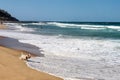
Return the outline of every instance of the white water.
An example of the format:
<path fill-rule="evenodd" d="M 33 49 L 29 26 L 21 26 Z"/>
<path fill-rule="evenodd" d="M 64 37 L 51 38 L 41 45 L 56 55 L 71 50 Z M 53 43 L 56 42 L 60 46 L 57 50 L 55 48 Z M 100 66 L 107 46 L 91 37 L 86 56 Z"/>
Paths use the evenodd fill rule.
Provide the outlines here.
<path fill-rule="evenodd" d="M 27 32 L 27 31 L 31 32 L 35 30 L 34 29 L 25 27 L 23 27 L 19 24 L 15 23 L 5 23 L 6 27 L 7 25 L 9 30 L 10 29 L 17 31 L 23 31 Z"/>
<path fill-rule="evenodd" d="M 32 25 L 52 25 L 52 26 L 65 27 L 65 28 L 75 28 L 76 27 L 76 28 L 81 28 L 81 29 L 93 29 L 93 30 L 113 29 L 113 30 L 118 30 L 119 31 L 120 30 L 120 26 L 110 26 L 110 25 L 108 26 L 108 25 L 87 25 L 87 24 L 68 24 L 68 23 L 59 23 L 59 22 L 47 22 L 47 23 L 44 23 L 44 22 L 39 22 L 39 23 L 31 23 Z M 27 25 L 27 24 L 23 24 L 23 25 Z M 29 24 L 28 25 L 29 25 Z"/>
<path fill-rule="evenodd" d="M 76 39 L 70 38 L 61 38 L 58 36 L 45 36 L 27 33 L 22 33 L 18 31 L 21 31 L 19 28 L 17 33 L 15 30 L 15 32 L 10 30 L 1 30 L 0 33 L 1 36 L 5 36 L 15 38 L 19 40 L 20 42 L 24 43 L 28 43 L 36 46 L 40 48 L 44 51 L 43 54 L 45 54 L 45 57 L 41 57 L 31 58 L 27 65 L 35 69 L 57 75 L 58 76 L 62 77 L 67 80 L 91 80 L 103 80 L 118 80 L 120 79 L 119 75 L 120 77 L 120 58 L 119 60 L 120 54 L 120 41 L 118 40 L 99 39 L 83 38 Z"/>

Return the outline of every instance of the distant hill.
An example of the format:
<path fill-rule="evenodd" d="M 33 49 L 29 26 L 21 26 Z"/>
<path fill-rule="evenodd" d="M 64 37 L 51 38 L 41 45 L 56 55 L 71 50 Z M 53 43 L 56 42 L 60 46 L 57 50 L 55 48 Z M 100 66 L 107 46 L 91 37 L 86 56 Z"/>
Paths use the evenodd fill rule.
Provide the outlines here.
<path fill-rule="evenodd" d="M 19 21 L 19 20 L 12 16 L 11 17 L 11 13 L 10 15 L 7 11 L 0 9 L 0 21 Z"/>

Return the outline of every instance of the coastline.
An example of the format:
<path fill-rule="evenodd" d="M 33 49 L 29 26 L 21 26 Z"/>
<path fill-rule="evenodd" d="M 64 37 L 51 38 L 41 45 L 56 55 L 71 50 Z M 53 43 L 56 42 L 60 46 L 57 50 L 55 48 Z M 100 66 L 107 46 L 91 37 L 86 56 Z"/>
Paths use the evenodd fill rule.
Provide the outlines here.
<path fill-rule="evenodd" d="M 74 36 L 70 31 L 71 35 L 64 35 L 64 31 L 69 30 L 69 28 L 66 29 L 62 28 L 62 25 L 67 25 L 63 23 L 62 24 L 58 26 L 53 26 L 56 24 L 60 24 L 58 23 L 51 22 L 53 23 L 53 25 L 46 23 L 48 26 L 47 27 L 44 23 L 42 26 L 39 22 L 37 23 L 10 23 L 5 23 L 8 29 L 2 30 L 0 30 L 0 35 L 5 37 L 5 38 L 4 38 L 0 39 L 0 44 L 7 47 L 19 50 L 22 50 L 30 52 L 38 55 L 41 53 L 40 52 L 44 54 L 43 57 L 39 56 L 34 57 L 30 59 L 26 62 L 27 66 L 34 70 L 34 69 L 41 72 L 44 72 L 51 75 L 59 77 L 65 80 L 81 80 L 79 79 L 88 80 L 86 79 L 95 80 L 103 79 L 106 80 L 118 80 L 120 79 L 119 75 L 120 69 L 119 65 L 120 63 L 119 55 L 120 57 L 120 36 L 116 33 L 120 33 L 119 30 L 120 29 L 118 25 L 113 25 L 112 27 L 110 22 L 106 27 L 105 25 L 101 25 L 99 29 L 100 24 L 96 25 L 96 23 L 94 23 L 95 25 L 91 27 L 90 28 L 91 25 L 84 24 L 83 26 L 80 26 L 82 24 L 78 24 L 74 23 L 75 27 L 70 30 L 75 29 L 75 34 L 79 34 L 76 32 L 83 32 L 80 34 L 87 34 L 84 36 L 78 35 L 78 37 Z M 53 33 L 52 31 L 57 28 L 58 28 L 59 31 L 59 27 L 63 29 L 59 32 L 63 31 L 62 35 L 57 35 L 60 33 L 55 33 L 55 36 L 50 34 L 51 35 L 43 35 L 44 31 L 48 33 Z M 103 38 L 106 36 L 110 36 L 107 34 L 110 34 L 109 30 L 113 30 L 113 35 L 107 38 Z M 95 34 L 98 34 L 97 36 L 94 36 L 88 35 L 92 33 L 95 32 Z M 100 31 L 102 26 L 103 30 L 107 33 L 103 33 Z M 83 29 L 79 29 L 75 26 L 78 26 L 81 28 L 84 26 L 85 28 Z M 69 27 L 73 25 L 74 24 L 69 23 L 67 27 Z M 49 31 L 49 27 L 53 27 L 53 29 Z M 96 28 L 94 31 L 93 27 L 97 27 L 98 27 L 96 31 Z M 98 32 L 103 34 L 102 35 L 100 34 L 99 36 Z M 43 27 L 46 29 L 41 29 L 41 27 Z M 91 31 L 87 33 L 88 29 L 89 30 Z M 106 29 L 106 28 L 108 28 L 110 29 Z M 6 38 L 6 37 L 10 37 L 8 38 Z M 39 53 L 36 52 L 39 51 Z M 115 38 L 117 37 L 118 39 Z"/>
<path fill-rule="evenodd" d="M 14 45 L 11 46 L 11 45 L 9 43 L 10 43 L 12 43 L 8 40 L 10 39 L 3 36 L 1 36 L 0 39 L 0 53 L 1 51 L 0 58 L 1 58 L 0 65 L 0 70 L 1 70 L 0 74 L 0 78 L 3 80 L 9 80 L 7 79 L 12 80 L 18 80 L 16 79 L 23 80 L 27 80 L 25 79 L 30 80 L 64 80 L 58 77 L 54 76 L 53 76 L 49 74 L 42 72 L 29 68 L 25 62 L 19 59 L 19 58 L 21 54 L 21 52 L 26 53 L 30 53 L 26 51 L 18 48 L 19 49 L 14 49 L 13 47 Z M 0 29 L 4 29 L 7 27 L 4 25 L 0 25 Z M 5 42 L 10 42 L 8 43 L 7 43 Z M 9 44 L 9 45 L 6 45 L 8 44 Z"/>

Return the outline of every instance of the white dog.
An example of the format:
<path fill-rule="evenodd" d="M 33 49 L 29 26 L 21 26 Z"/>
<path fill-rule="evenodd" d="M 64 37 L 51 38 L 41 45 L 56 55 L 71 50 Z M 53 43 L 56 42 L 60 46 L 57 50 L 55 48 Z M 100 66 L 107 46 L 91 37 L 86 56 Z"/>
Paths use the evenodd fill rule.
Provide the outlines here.
<path fill-rule="evenodd" d="M 30 54 L 26 55 L 22 53 L 20 57 L 18 58 L 22 60 L 27 60 L 31 58 L 31 55 Z"/>

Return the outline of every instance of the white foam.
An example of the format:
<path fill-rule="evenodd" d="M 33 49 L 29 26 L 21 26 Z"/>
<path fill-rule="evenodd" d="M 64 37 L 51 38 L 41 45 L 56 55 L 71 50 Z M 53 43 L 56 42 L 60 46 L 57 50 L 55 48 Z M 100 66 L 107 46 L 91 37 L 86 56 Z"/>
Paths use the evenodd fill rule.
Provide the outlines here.
<path fill-rule="evenodd" d="M 81 27 L 81 29 L 85 29 L 94 30 L 102 30 L 106 28 L 102 28 L 92 27 Z"/>
<path fill-rule="evenodd" d="M 21 24 L 26 26 L 27 25 L 48 25 L 44 22 L 41 22 L 37 23 L 23 23 Z"/>
<path fill-rule="evenodd" d="M 105 66 L 110 66 L 108 67 L 114 66 L 120 64 L 120 58 L 119 60 L 120 54 L 120 42 L 116 40 L 101 39 L 101 40 L 86 38 L 88 39 L 81 39 L 65 38 L 61 38 L 57 36 L 45 36 L 27 33 L 14 32 L 14 31 L 1 30 L 0 33 L 1 36 L 5 36 L 14 38 L 19 39 L 20 42 L 24 43 L 28 43 L 36 46 L 43 49 L 44 51 L 45 57 L 41 58 L 34 58 L 30 59 L 34 62 L 30 62 L 27 64 L 33 68 L 44 71 L 50 73 L 55 74 L 62 77 L 67 78 L 78 79 L 75 77 L 86 77 L 84 78 L 92 77 L 108 78 L 108 80 L 120 79 L 118 78 L 120 77 L 116 78 L 115 75 L 116 75 L 120 72 L 114 67 L 110 68 L 111 72 L 110 74 L 109 72 L 109 68 L 105 68 L 105 70 L 106 72 L 100 70 L 103 70 Z M 113 79 L 110 79 L 111 75 L 113 75 Z M 37 63 L 37 61 L 39 62 L 41 63 Z M 87 77 L 86 76 L 87 74 Z"/>
<path fill-rule="evenodd" d="M 119 31 L 120 30 L 120 26 L 115 26 L 101 25 L 95 25 L 89 24 L 91 25 L 87 24 L 75 24 L 67 23 L 53 22 L 38 22 L 40 23 L 35 23 L 21 24 L 24 25 L 31 25 L 29 24 L 36 25 L 47 25 L 56 26 L 64 28 L 79 28 L 84 29 L 97 30 L 110 29 L 118 30 Z"/>
<path fill-rule="evenodd" d="M 46 25 L 46 23 L 42 22 L 38 22 L 40 23 L 31 23 L 34 25 Z"/>
<path fill-rule="evenodd" d="M 91 28 L 89 27 L 100 28 L 104 28 L 104 26 L 100 25 L 92 25 L 80 24 L 76 24 L 66 23 L 54 22 L 49 22 L 43 23 L 45 22 L 41 22 L 37 23 L 31 23 L 29 24 L 38 25 L 51 25 L 61 27 L 71 28 L 75 28 L 76 27 L 77 28 L 84 27 L 88 27 Z"/>
<path fill-rule="evenodd" d="M 80 27 L 78 28 L 83 27 L 91 27 L 96 25 L 85 25 L 83 24 L 84 25 L 77 24 L 73 24 L 65 23 L 53 22 L 49 22 L 46 24 L 50 25 L 54 25 L 59 27 L 63 27 L 72 28 L 73 26 L 73 28 L 77 27 L 75 28 Z M 96 27 L 97 27 L 98 26 L 96 26 Z M 100 26 L 99 25 L 99 27 L 100 27 Z"/>
<path fill-rule="evenodd" d="M 46 23 L 49 25 L 53 25 L 61 27 L 73 27 L 78 26 L 80 25 L 72 24 L 63 23 L 55 22 L 50 22 Z"/>
<path fill-rule="evenodd" d="M 108 29 L 106 28 L 111 29 L 120 30 L 120 26 L 115 26 L 101 25 L 94 25 L 80 24 L 73 24 L 65 23 L 53 22 L 49 22 L 45 25 L 54 25 L 60 27 L 71 28 L 75 28 L 88 29 L 95 30 L 99 30 Z"/>
<path fill-rule="evenodd" d="M 49 73 L 55 74 L 57 76 L 63 76 L 61 77 L 65 79 L 66 80 L 70 80 L 68 79 L 75 80 L 119 80 L 120 77 L 119 70 L 120 69 L 119 66 L 114 65 L 112 66 L 108 64 L 105 62 L 103 61 L 105 60 L 100 61 L 88 60 L 84 60 L 73 58 L 67 58 L 55 56 L 45 56 L 44 58 L 40 57 L 32 58 L 27 63 L 29 66 L 37 70 L 43 71 Z M 112 75 L 112 79 L 111 77 Z"/>
<path fill-rule="evenodd" d="M 107 26 L 107 28 L 113 29 L 120 30 L 120 26 Z"/>
<path fill-rule="evenodd" d="M 9 29 L 15 29 L 17 31 L 25 31 L 30 32 L 35 30 L 32 28 L 23 27 L 22 24 L 18 23 L 5 23 L 6 27 L 7 25 Z"/>
<path fill-rule="evenodd" d="M 120 46 L 119 45 L 120 43 L 109 41 L 111 40 L 96 40 L 92 39 L 94 40 L 88 39 L 68 39 L 60 38 L 56 36 L 50 37 L 52 36 L 46 36 L 31 34 L 25 33 L 27 34 L 17 32 L 5 31 L 1 31 L 0 34 L 1 36 L 5 36 L 19 39 L 20 42 L 24 43 L 28 43 L 39 47 L 43 49 L 44 50 L 44 54 L 49 55 L 53 55 L 67 57 L 77 58 L 86 59 L 99 60 L 104 58 L 105 59 L 109 62 L 114 61 L 111 63 L 115 63 L 113 62 L 115 61 L 119 62 L 119 60 L 117 56 L 119 56 L 120 55 L 119 52 L 120 51 L 119 48 Z M 111 60 L 111 58 L 113 59 L 115 60 Z"/>
<path fill-rule="evenodd" d="M 110 41 L 94 40 L 86 40 L 82 39 L 84 40 L 76 39 L 63 39 L 59 38 L 59 39 L 55 37 L 48 37 L 50 36 L 43 37 L 43 36 L 40 38 L 36 38 L 39 40 L 20 40 L 20 42 L 27 43 L 29 43 L 37 46 L 41 48 L 45 51 L 44 54 L 49 55 L 54 55 L 68 57 L 79 58 L 86 59 L 90 59 L 97 60 L 103 58 L 107 59 L 116 58 L 116 56 L 118 53 L 119 49 L 116 49 L 116 47 L 120 47 L 118 44 L 119 43 L 110 42 Z"/>

